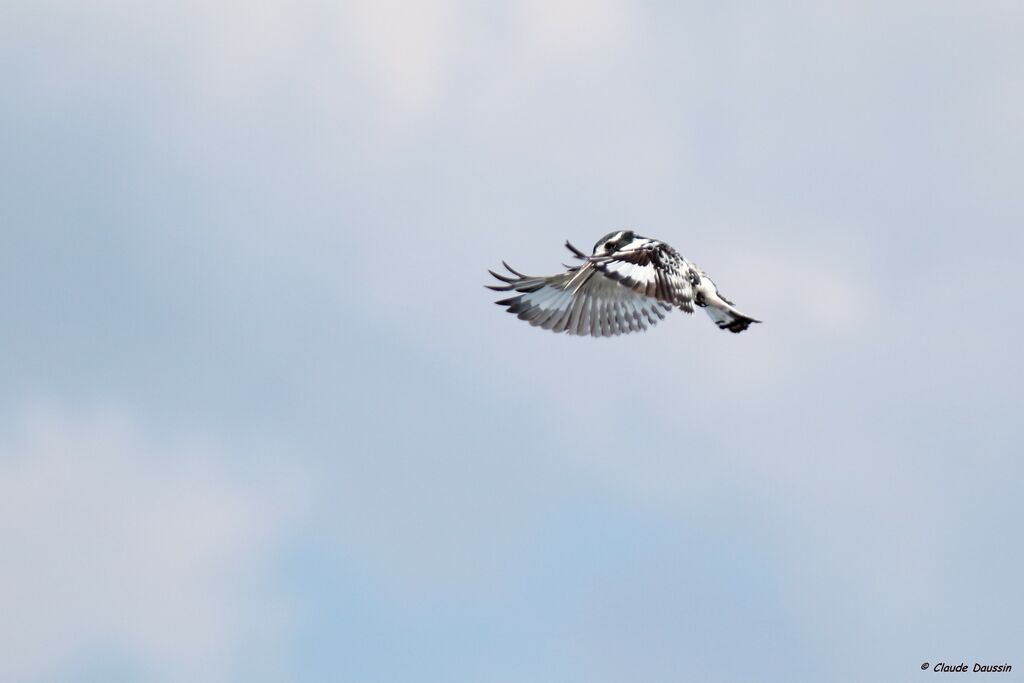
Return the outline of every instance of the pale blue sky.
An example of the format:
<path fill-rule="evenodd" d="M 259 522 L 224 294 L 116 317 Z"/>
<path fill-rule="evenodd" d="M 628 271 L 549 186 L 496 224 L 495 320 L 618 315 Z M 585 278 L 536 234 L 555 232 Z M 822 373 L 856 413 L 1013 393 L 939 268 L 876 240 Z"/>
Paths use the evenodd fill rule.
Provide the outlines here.
<path fill-rule="evenodd" d="M 1024 566 L 1020 394 L 1024 122 L 1024 9 L 1016 2 L 683 3 L 551 2 L 77 2 L 7 0 L 0 8 L 0 518 L 0 679 L 26 681 L 218 681 L 495 682 L 919 680 L 921 662 L 1008 662 L 1024 672 Z M 565 260 L 564 239 L 587 247 L 607 231 L 628 227 L 669 242 L 712 274 L 730 298 L 766 323 L 738 336 L 720 332 L 702 316 L 675 316 L 646 334 L 597 341 L 542 333 L 501 312 L 481 285 L 502 258 L 526 272 L 551 273 Z"/>

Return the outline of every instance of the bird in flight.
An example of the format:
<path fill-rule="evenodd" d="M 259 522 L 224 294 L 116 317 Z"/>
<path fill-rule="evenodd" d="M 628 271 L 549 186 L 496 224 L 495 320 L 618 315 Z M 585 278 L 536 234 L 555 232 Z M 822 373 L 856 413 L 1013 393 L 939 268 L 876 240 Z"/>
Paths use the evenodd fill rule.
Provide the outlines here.
<path fill-rule="evenodd" d="M 745 330 L 752 324 L 761 322 L 742 313 L 722 295 L 707 274 L 664 242 L 640 236 L 629 229 L 608 233 L 595 244 L 592 255 L 588 256 L 567 241 L 565 245 L 582 264 L 567 267 L 567 272 L 545 277 L 524 275 L 502 262 L 512 276 L 488 271 L 503 284 L 486 286 L 492 290 L 517 294 L 495 302 L 532 325 L 560 333 L 605 337 L 641 331 L 663 319 L 674 307 L 691 314 L 695 306 L 703 308 L 718 327 L 736 334 Z"/>

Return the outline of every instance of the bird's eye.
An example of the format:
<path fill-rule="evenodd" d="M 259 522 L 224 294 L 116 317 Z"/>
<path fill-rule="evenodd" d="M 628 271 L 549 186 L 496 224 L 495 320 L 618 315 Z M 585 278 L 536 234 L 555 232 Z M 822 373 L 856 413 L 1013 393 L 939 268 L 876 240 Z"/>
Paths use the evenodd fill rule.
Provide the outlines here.
<path fill-rule="evenodd" d="M 614 251 L 615 249 L 615 243 L 613 242 L 610 242 L 606 243 L 606 250 L 609 251 Z"/>

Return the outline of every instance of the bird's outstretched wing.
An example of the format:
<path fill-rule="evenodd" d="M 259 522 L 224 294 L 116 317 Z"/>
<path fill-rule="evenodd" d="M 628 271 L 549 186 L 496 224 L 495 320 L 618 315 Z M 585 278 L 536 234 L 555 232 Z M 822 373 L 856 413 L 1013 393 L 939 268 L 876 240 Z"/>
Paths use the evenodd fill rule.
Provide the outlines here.
<path fill-rule="evenodd" d="M 503 262 L 511 276 L 488 272 L 505 284 L 487 287 L 495 291 L 518 292 L 515 296 L 495 302 L 532 325 L 559 332 L 577 335 L 611 336 L 644 330 L 660 321 L 673 306 L 668 301 L 646 294 L 648 283 L 646 271 L 637 272 L 634 285 L 634 264 L 617 265 L 614 259 L 593 260 L 567 242 L 566 246 L 576 257 L 585 261 L 582 265 L 569 267 L 566 272 L 548 277 L 523 275 Z"/>

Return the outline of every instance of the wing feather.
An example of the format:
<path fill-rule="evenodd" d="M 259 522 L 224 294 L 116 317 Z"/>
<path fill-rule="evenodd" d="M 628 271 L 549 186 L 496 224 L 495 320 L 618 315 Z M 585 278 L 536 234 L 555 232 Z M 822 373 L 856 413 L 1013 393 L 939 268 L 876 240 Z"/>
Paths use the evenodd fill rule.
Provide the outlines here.
<path fill-rule="evenodd" d="M 598 269 L 608 277 L 638 293 L 648 297 L 652 297 L 680 308 L 687 312 L 692 312 L 694 295 L 693 287 L 688 274 L 689 268 L 684 259 L 664 244 L 657 243 L 646 245 L 640 248 L 617 252 L 610 256 L 592 261 Z"/>
<path fill-rule="evenodd" d="M 516 293 L 496 302 L 532 325 L 560 333 L 597 336 L 612 336 L 645 330 L 664 318 L 664 311 L 671 308 L 670 304 L 646 295 L 649 287 L 645 281 L 641 290 L 623 280 L 637 270 L 637 263 L 623 262 L 611 269 L 620 276 L 617 280 L 592 260 L 571 268 L 563 273 L 548 277 L 525 276 L 503 263 L 512 276 L 490 272 L 502 284 L 489 286 L 492 290 Z M 637 277 L 648 277 L 642 265 Z"/>

